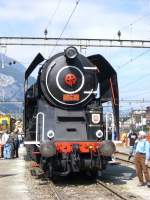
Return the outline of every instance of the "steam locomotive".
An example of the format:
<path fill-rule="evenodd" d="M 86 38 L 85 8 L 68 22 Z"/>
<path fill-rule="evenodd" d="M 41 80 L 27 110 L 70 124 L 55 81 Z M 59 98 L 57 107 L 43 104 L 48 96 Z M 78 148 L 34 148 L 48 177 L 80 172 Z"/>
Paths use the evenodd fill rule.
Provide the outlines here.
<path fill-rule="evenodd" d="M 111 100 L 113 109 L 115 125 L 117 135 L 119 132 L 119 101 L 117 77 L 116 72 L 103 56 L 99 55 L 94 55 L 86 57 L 80 54 L 75 47 L 68 47 L 62 52 L 55 55 L 47 60 L 39 53 L 32 62 L 25 73 L 25 95 L 24 114 L 25 134 L 28 153 L 32 159 L 36 161 L 50 178 L 56 175 L 62 176 L 67 175 L 71 172 L 89 171 L 92 173 L 105 169 L 110 156 L 115 152 L 115 144 L 110 140 L 106 140 L 106 133 L 103 118 L 103 103 Z M 33 71 L 42 62 L 42 66 L 39 71 L 36 82 L 29 87 L 28 85 L 29 77 Z"/>

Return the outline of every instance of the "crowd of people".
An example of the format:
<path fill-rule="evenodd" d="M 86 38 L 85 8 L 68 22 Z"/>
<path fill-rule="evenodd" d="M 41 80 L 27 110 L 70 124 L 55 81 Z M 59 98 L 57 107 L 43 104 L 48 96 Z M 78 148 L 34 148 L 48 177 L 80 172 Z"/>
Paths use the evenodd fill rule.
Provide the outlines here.
<path fill-rule="evenodd" d="M 0 139 L 1 154 L 1 158 L 8 159 L 14 158 L 18 158 L 19 156 L 18 151 L 20 143 L 22 142 L 22 138 L 19 137 L 17 131 L 11 132 L 7 130 L 5 131 L 1 134 Z"/>

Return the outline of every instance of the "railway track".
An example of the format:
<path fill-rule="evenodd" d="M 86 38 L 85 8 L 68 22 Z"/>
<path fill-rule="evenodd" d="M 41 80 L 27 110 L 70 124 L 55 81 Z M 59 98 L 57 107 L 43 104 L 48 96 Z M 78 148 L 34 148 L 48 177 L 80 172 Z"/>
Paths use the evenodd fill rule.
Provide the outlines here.
<path fill-rule="evenodd" d="M 49 185 L 51 191 L 53 192 L 55 199 L 60 200 L 74 200 L 79 199 L 77 200 L 83 199 L 81 200 L 87 199 L 98 200 L 102 200 L 108 198 L 108 199 L 111 198 L 111 200 L 127 200 L 138 199 L 135 195 L 127 193 L 126 193 L 118 188 L 117 189 L 113 188 L 112 184 L 105 183 L 104 180 L 97 179 L 93 179 L 93 180 L 89 177 L 87 177 L 87 181 L 83 181 L 83 184 L 80 178 L 83 178 L 81 177 L 77 177 L 80 179 L 73 179 L 75 178 L 74 176 L 71 182 L 69 179 L 67 181 L 63 180 L 65 179 L 56 181 L 55 183 L 49 180 L 47 180 L 47 182 Z"/>
<path fill-rule="evenodd" d="M 134 164 L 133 158 L 132 156 L 131 160 L 128 160 L 128 158 L 129 154 L 122 152 L 117 151 L 115 154 L 115 159 L 119 161 L 125 162 L 130 164 Z"/>
<path fill-rule="evenodd" d="M 126 193 L 126 192 L 120 190 L 120 188 L 115 189 L 112 184 L 105 183 L 104 180 L 96 179 L 95 181 L 94 179 L 92 183 L 90 180 L 90 183 L 86 185 L 77 185 L 67 184 L 67 185 L 62 182 L 63 186 L 62 185 L 60 186 L 54 184 L 54 186 L 61 196 L 62 197 L 63 195 L 63 199 L 67 200 L 72 199 L 70 200 L 83 199 L 81 200 L 87 199 L 98 200 L 102 200 L 111 198 L 111 200 L 130 200 L 134 199 L 139 200 L 139 198 L 134 195 L 130 193 Z"/>
<path fill-rule="evenodd" d="M 30 193 L 30 199 L 33 200 L 50 200 L 48 199 L 55 200 L 62 200 L 61 196 L 59 194 L 56 189 L 54 184 L 48 179 L 47 179 L 43 176 L 39 177 L 31 175 L 31 168 L 29 163 L 27 163 L 25 176 L 26 184 L 28 188 L 28 192 Z"/>
<path fill-rule="evenodd" d="M 85 200 L 83 199 L 90 200 L 100 200 L 107 199 L 111 198 L 111 200 L 131 200 L 131 198 L 125 198 L 122 193 L 121 195 L 119 189 L 118 191 L 114 190 L 111 186 L 106 184 L 101 180 L 92 179 L 91 177 L 87 176 L 83 177 L 79 176 L 75 178 L 73 175 L 72 179 L 68 178 L 60 180 L 53 182 L 51 180 L 43 178 L 45 179 L 38 179 L 34 177 L 31 177 L 30 180 L 32 195 L 33 199 L 40 200 L 46 200 L 50 199 L 55 200 L 77 200 L 75 199 L 81 200 Z"/>
<path fill-rule="evenodd" d="M 50 188 L 52 191 L 56 200 L 64 200 L 64 199 L 61 193 L 59 193 L 55 185 L 51 180 L 49 183 Z"/>
<path fill-rule="evenodd" d="M 61 195 L 62 193 L 63 199 L 67 200 L 71 199 L 72 200 L 77 200 L 75 199 L 82 200 L 88 200 L 86 199 L 99 200 L 107 199 L 111 198 L 111 200 L 129 200 L 129 198 L 125 198 L 119 194 L 119 191 L 117 192 L 112 189 L 101 181 L 100 180 L 96 180 L 94 183 L 90 183 L 86 185 L 74 185 L 70 184 L 61 186 L 59 184 L 59 186 L 57 185 L 56 187 L 58 190 Z"/>
<path fill-rule="evenodd" d="M 32 176 L 30 181 L 32 186 L 31 190 L 33 190 L 34 194 L 34 198 L 32 199 L 41 200 L 47 200 L 51 199 L 58 200 L 85 200 L 83 199 L 90 200 L 101 200 L 105 199 L 118 200 L 130 200 L 134 199 L 138 200 L 140 198 L 138 198 L 134 195 L 130 193 L 125 192 L 120 189 L 119 185 L 115 186 L 110 182 L 108 183 L 109 180 L 97 179 L 93 179 L 93 178 L 89 176 L 79 175 L 80 176 L 75 176 L 63 178 L 59 180 L 57 180 L 53 182 L 51 180 L 47 179 L 44 176 L 42 179 L 38 179 Z M 120 160 L 122 162 L 127 162 L 133 165 L 133 161 L 128 161 L 127 159 L 119 158 L 119 152 L 117 152 L 118 154 L 116 159 Z M 128 154 L 125 154 L 126 158 Z"/>
<path fill-rule="evenodd" d="M 116 160 L 130 164 L 134 164 L 134 160 L 132 156 L 131 160 L 128 160 L 128 158 L 129 154 L 122 152 L 117 151 L 115 154 L 115 158 Z M 150 166 L 148 166 L 148 167 L 150 171 Z"/>
<path fill-rule="evenodd" d="M 129 197 L 125 197 L 125 196 L 124 192 L 122 195 L 120 191 L 116 191 L 113 187 L 113 190 L 112 188 L 107 186 L 107 184 L 106 184 L 102 181 L 101 180 L 97 180 L 97 183 L 103 187 L 105 189 L 110 192 L 115 196 L 122 200 L 129 200 L 130 199 L 131 200 L 132 198 L 136 199 L 136 197 L 135 196 L 130 194 L 130 195 L 127 196 Z"/>

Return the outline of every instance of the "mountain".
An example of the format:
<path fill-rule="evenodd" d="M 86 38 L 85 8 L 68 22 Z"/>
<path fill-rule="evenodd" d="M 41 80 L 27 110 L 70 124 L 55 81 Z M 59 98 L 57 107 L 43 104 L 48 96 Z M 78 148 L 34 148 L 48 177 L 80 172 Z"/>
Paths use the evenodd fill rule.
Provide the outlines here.
<path fill-rule="evenodd" d="M 5 54 L 0 54 L 0 111 L 4 112 L 5 113 L 13 113 L 21 112 L 23 107 L 23 104 L 18 102 L 19 103 L 9 103 L 7 102 L 14 101 L 23 101 L 24 95 L 24 78 L 25 68 L 22 64 L 15 60 L 11 58 L 4 55 Z M 33 82 L 36 80 L 32 77 L 31 80 Z"/>

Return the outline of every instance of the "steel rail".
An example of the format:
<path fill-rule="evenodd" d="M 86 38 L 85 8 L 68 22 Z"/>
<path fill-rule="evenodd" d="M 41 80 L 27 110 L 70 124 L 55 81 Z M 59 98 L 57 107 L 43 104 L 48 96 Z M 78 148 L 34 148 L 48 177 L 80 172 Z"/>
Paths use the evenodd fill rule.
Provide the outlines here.
<path fill-rule="evenodd" d="M 62 194 L 60 194 L 56 188 L 55 183 L 54 185 L 53 181 L 46 177 L 44 173 L 43 172 L 42 177 L 40 174 L 39 178 L 43 178 L 42 182 L 43 181 L 45 181 L 45 182 L 50 190 L 51 190 L 52 194 L 54 195 L 57 200 L 64 200 L 64 196 L 63 198 Z"/>
<path fill-rule="evenodd" d="M 109 191 L 116 196 L 123 200 L 129 200 L 129 198 L 126 198 L 121 195 L 116 191 L 113 189 L 112 189 L 105 184 L 105 183 L 100 180 L 97 180 L 97 183 L 107 190 Z"/>
<path fill-rule="evenodd" d="M 63 200 L 65 199 L 61 196 L 63 195 L 60 195 L 56 188 L 55 184 L 54 184 L 51 180 L 49 184 L 51 189 L 55 196 L 57 200 Z"/>
<path fill-rule="evenodd" d="M 134 161 L 127 160 L 122 158 L 118 157 L 115 156 L 116 161 L 117 160 L 121 160 L 120 161 L 132 164 L 135 164 Z M 119 154 L 125 156 L 129 156 L 129 154 L 122 152 L 118 152 L 118 151 L 114 154 Z M 148 166 L 148 169 L 150 169 L 150 166 Z"/>

